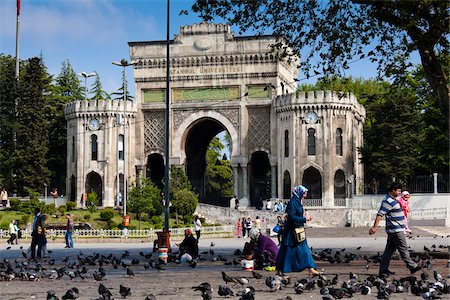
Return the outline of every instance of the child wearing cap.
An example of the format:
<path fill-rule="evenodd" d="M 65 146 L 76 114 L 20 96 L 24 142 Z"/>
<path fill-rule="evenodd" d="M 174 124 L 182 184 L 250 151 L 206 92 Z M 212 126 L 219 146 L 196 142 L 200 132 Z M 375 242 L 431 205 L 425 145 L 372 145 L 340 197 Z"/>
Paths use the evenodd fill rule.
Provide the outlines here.
<path fill-rule="evenodd" d="M 410 194 L 409 192 L 405 190 L 405 191 L 402 192 L 400 197 L 398 200 L 399 203 L 401 207 L 405 217 L 405 234 L 410 233 L 411 233 L 411 230 L 409 228 L 407 220 L 408 213 L 410 212 L 409 200 L 411 195 Z"/>

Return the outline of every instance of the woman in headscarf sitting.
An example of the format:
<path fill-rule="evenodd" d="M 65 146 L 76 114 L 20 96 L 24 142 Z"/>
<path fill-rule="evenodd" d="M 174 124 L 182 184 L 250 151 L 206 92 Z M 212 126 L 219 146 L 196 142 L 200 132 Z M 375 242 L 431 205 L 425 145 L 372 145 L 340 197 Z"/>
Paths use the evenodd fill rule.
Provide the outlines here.
<path fill-rule="evenodd" d="M 274 242 L 269 238 L 261 234 L 257 228 L 252 228 L 249 233 L 251 241 L 255 243 L 255 247 L 253 255 L 253 259 L 255 260 L 255 267 L 260 269 L 266 266 L 273 266 L 276 264 L 276 260 L 278 253 L 278 248 Z"/>
<path fill-rule="evenodd" d="M 188 228 L 188 229 L 185 230 L 185 237 L 183 241 L 179 244 L 180 255 L 180 259 L 182 255 L 187 253 L 188 254 L 195 260 L 198 256 L 199 249 L 198 247 L 198 243 L 197 239 L 193 236 L 193 234 L 192 230 Z"/>
<path fill-rule="evenodd" d="M 315 270 L 316 266 L 306 239 L 300 242 L 297 242 L 294 233 L 295 228 L 303 227 L 307 221 L 312 221 L 312 217 L 309 216 L 305 218 L 304 211 L 302 203 L 302 199 L 306 197 L 308 189 L 301 185 L 294 187 L 291 198 L 286 208 L 287 220 L 285 223 L 285 227 L 280 248 L 277 259 L 277 270 L 280 275 L 284 275 L 284 273 L 299 272 L 308 269 L 310 276 L 317 276 L 321 274 Z"/>

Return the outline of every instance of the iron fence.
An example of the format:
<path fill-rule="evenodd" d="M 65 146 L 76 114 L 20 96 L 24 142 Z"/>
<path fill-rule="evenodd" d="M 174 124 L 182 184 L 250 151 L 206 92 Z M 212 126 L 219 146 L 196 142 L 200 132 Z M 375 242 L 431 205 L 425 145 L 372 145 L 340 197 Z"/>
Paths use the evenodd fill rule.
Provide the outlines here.
<path fill-rule="evenodd" d="M 156 238 L 157 234 L 156 232 L 161 230 L 150 229 L 148 230 L 111 230 L 99 229 L 93 230 L 75 230 L 73 234 L 74 238 L 140 238 Z M 234 225 L 224 225 L 222 226 L 208 226 L 202 227 L 202 234 L 230 233 L 234 232 Z M 47 231 L 47 238 L 62 238 L 65 236 L 66 230 L 56 230 L 52 229 Z M 170 231 L 171 236 L 183 236 L 186 228 L 171 228 Z M 22 233 L 22 238 L 31 238 L 31 230 L 25 229 Z M 0 238 L 9 238 L 8 230 L 0 230 Z"/>

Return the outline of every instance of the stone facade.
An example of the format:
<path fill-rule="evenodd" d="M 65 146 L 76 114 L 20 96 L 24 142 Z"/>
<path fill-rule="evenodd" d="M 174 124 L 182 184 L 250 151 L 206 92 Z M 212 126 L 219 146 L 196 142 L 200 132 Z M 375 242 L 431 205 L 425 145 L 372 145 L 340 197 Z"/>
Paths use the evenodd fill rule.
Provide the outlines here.
<path fill-rule="evenodd" d="M 366 112 L 352 94 L 340 95 L 332 92 L 300 93 L 296 95 L 297 62 L 296 58 L 280 60 L 270 46 L 278 41 L 272 36 L 235 37 L 228 25 L 202 23 L 182 27 L 170 45 L 170 165 L 183 166 L 201 200 L 207 200 L 204 182 L 205 161 L 204 156 L 208 143 L 218 133 L 226 129 L 231 138 L 230 160 L 233 167 L 233 193 L 239 197 L 241 207 L 257 205 L 259 199 L 290 197 L 290 187 L 305 182 L 311 187 L 312 197 L 322 206 L 333 207 L 337 198 L 345 198 L 358 191 L 355 178 L 363 178 L 363 169 L 358 157 L 357 148 L 362 144 L 362 126 Z M 166 41 L 161 41 L 129 42 L 131 60 L 134 64 L 135 99 L 127 109 L 127 128 L 126 144 L 128 184 L 145 176 L 158 183 L 162 180 L 161 169 L 164 165 L 165 133 Z M 122 101 L 96 102 L 87 103 L 87 120 L 96 115 L 102 125 L 97 131 L 100 155 L 100 161 L 88 160 L 85 175 L 95 171 L 101 177 L 103 206 L 114 205 L 115 185 L 115 175 L 123 173 L 123 162 L 116 166 L 115 113 L 114 104 L 120 112 L 124 109 Z M 67 190 L 76 193 L 78 198 L 81 192 L 82 158 L 81 146 L 85 107 L 81 101 L 70 104 L 66 109 L 68 124 L 68 178 L 74 177 L 71 190 L 69 181 Z M 70 159 L 73 146 L 76 150 L 74 162 Z M 74 137 L 74 143 L 69 142 Z"/>

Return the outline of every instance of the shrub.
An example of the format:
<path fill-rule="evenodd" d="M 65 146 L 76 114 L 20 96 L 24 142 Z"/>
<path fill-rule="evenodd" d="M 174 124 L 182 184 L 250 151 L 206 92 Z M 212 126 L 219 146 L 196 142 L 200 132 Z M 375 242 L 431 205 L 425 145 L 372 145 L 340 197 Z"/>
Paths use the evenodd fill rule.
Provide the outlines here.
<path fill-rule="evenodd" d="M 59 211 L 61 215 L 65 215 L 67 211 L 67 207 L 66 205 L 62 205 L 58 207 L 58 211 Z"/>
<path fill-rule="evenodd" d="M 44 203 L 39 201 L 38 199 L 30 199 L 32 200 L 22 201 L 21 202 L 19 206 L 19 211 L 27 214 L 31 214 L 34 213 L 34 209 L 37 207 L 41 208 L 42 209 L 44 205 Z"/>
<path fill-rule="evenodd" d="M 76 202 L 72 201 L 68 201 L 66 204 L 67 211 L 71 211 L 75 209 L 76 207 Z"/>
<path fill-rule="evenodd" d="M 9 228 L 9 225 L 10 221 L 5 221 L 1 223 L 0 224 L 0 229 L 5 229 L 5 230 Z"/>
<path fill-rule="evenodd" d="M 92 217 L 92 215 L 88 213 L 89 214 L 84 215 L 83 219 L 86 221 L 90 221 Z"/>
<path fill-rule="evenodd" d="M 21 202 L 20 200 L 16 198 L 12 198 L 11 200 L 10 198 L 10 206 L 11 210 L 15 211 L 19 211 L 20 209 Z"/>
<path fill-rule="evenodd" d="M 56 208 L 54 204 L 47 204 L 49 205 L 44 205 L 42 209 L 42 213 L 44 213 L 48 215 L 52 215 L 56 213 Z"/>
<path fill-rule="evenodd" d="M 154 229 L 162 229 L 163 228 L 163 224 L 161 223 L 156 223 L 158 224 L 154 224 Z"/>
<path fill-rule="evenodd" d="M 86 205 L 91 213 L 95 212 L 97 208 L 98 198 L 97 192 L 93 191 L 89 193 L 88 192 L 86 203 Z"/>
<path fill-rule="evenodd" d="M 181 225 L 179 224 L 175 224 L 171 227 L 174 228 L 181 228 Z"/>
<path fill-rule="evenodd" d="M 106 208 L 100 212 L 100 219 L 104 221 L 108 221 L 112 219 L 116 214 L 114 210 L 110 208 Z"/>
<path fill-rule="evenodd" d="M 191 225 L 193 223 L 193 219 L 192 215 L 184 215 L 183 218 L 183 222 L 187 225 Z"/>
<path fill-rule="evenodd" d="M 108 220 L 106 225 L 106 229 L 118 229 L 118 224 L 114 222 L 114 221 L 110 219 L 111 220 Z"/>
<path fill-rule="evenodd" d="M 152 216 L 151 219 L 151 223 L 155 224 L 162 223 L 163 221 L 162 217 L 160 216 Z"/>
<path fill-rule="evenodd" d="M 141 221 L 148 222 L 150 219 L 149 215 L 147 214 L 142 214 L 141 217 Z"/>
<path fill-rule="evenodd" d="M 23 215 L 21 218 L 21 223 L 25 225 L 26 226 L 31 220 L 31 216 L 29 215 Z"/>
<path fill-rule="evenodd" d="M 2 219 L 3 215 L 4 214 L 0 214 L 0 221 Z"/>

